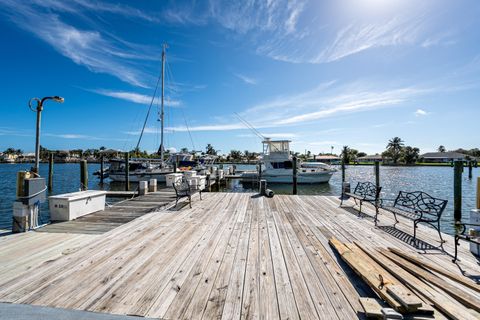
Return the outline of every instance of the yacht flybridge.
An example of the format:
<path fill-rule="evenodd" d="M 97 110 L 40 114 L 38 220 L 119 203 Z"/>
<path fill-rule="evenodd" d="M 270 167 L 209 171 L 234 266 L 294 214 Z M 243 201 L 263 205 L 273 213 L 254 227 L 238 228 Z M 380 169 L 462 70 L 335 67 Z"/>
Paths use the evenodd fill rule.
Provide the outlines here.
<path fill-rule="evenodd" d="M 270 183 L 293 183 L 293 161 L 289 145 L 291 141 L 287 140 L 272 140 L 266 137 L 263 142 L 263 153 L 260 161 L 261 175 L 262 179 L 266 179 Z M 326 164 L 318 162 L 314 163 L 309 162 L 305 163 L 297 160 L 297 183 L 302 184 L 328 183 L 335 170 Z M 258 172 L 251 171 L 247 171 L 241 174 L 244 180 L 251 180 L 258 177 Z"/>

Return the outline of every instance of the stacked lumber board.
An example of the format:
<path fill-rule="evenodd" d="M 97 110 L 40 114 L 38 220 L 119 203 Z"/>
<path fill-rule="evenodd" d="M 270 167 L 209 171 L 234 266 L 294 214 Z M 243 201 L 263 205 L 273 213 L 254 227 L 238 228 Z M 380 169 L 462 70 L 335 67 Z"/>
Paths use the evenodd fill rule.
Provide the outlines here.
<path fill-rule="evenodd" d="M 329 240 L 330 245 L 334 248 L 353 271 L 366 282 L 383 302 L 370 298 L 359 298 L 367 317 L 382 317 L 381 311 L 385 302 L 390 307 L 410 319 L 442 319 L 446 318 L 455 319 L 480 319 L 480 285 L 473 280 L 451 272 L 433 263 L 426 258 L 417 254 L 406 253 L 396 248 L 370 248 L 356 241 L 349 243 L 343 243 L 333 237 Z"/>

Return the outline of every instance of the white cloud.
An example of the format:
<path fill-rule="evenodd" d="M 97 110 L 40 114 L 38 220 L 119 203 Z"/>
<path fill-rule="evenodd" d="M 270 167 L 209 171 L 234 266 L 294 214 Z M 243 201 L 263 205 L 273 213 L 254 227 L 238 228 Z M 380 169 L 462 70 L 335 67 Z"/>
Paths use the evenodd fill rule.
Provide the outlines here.
<path fill-rule="evenodd" d="M 430 113 L 422 109 L 417 109 L 414 113 L 414 115 L 418 117 L 425 116 L 429 114 Z"/>
<path fill-rule="evenodd" d="M 254 77 L 244 76 L 246 75 L 236 73 L 235 76 L 240 79 L 247 84 L 254 85 L 256 85 L 258 83 L 257 79 L 253 78 Z"/>
<path fill-rule="evenodd" d="M 152 100 L 152 96 L 145 95 L 132 92 L 120 91 L 116 91 L 104 89 L 99 89 L 95 90 L 90 90 L 99 94 L 128 101 L 140 104 L 145 104 L 149 105 Z M 165 98 L 164 102 L 166 106 L 174 107 L 178 107 L 182 105 L 181 101 L 168 98 Z M 155 101 L 158 102 L 159 98 L 155 96 Z"/>
<path fill-rule="evenodd" d="M 66 11 L 70 10 L 75 11 L 75 7 L 70 7 L 64 2 L 51 1 L 43 2 L 36 2 L 37 6 L 17 1 L 5 0 L 0 5 L 5 9 L 4 14 L 19 27 L 30 32 L 53 47 L 57 52 L 70 59 L 75 63 L 86 67 L 93 72 L 110 74 L 127 83 L 142 87 L 148 87 L 151 77 L 139 70 L 138 66 L 142 61 L 151 59 L 152 55 L 146 52 L 142 54 L 138 54 L 148 48 L 129 43 L 106 33 L 102 33 L 99 29 L 91 30 L 77 28 L 61 21 L 58 15 L 54 14 L 47 5 L 52 3 L 54 9 Z M 44 8 L 39 7 L 40 3 Z"/>

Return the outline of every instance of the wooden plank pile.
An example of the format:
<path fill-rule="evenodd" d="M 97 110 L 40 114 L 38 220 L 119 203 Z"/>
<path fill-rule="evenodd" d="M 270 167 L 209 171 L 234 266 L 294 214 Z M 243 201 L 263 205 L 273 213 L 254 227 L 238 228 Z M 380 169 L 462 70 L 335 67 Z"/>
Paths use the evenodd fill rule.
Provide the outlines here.
<path fill-rule="evenodd" d="M 360 302 L 365 310 L 365 316 L 373 318 L 384 318 L 385 304 L 404 316 L 405 319 L 457 319 L 467 320 L 480 319 L 480 285 L 469 278 L 461 276 L 434 264 L 424 257 L 417 254 L 406 253 L 394 248 L 368 248 L 358 242 L 348 243 L 343 243 L 335 238 L 331 238 L 328 243 L 339 253 L 342 258 L 372 289 L 382 301 L 370 298 L 360 298 Z M 393 315 L 384 319 L 398 319 Z"/>

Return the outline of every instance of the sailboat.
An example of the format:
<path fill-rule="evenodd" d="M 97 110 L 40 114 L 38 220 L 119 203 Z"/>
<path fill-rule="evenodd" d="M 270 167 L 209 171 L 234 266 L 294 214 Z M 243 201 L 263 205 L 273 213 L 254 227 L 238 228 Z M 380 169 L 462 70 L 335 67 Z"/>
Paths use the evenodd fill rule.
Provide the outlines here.
<path fill-rule="evenodd" d="M 162 59 L 161 76 L 159 80 L 161 79 L 161 108 L 159 121 L 161 122 L 161 140 L 158 152 L 160 159 L 155 159 L 133 158 L 129 161 L 129 180 L 132 182 L 147 181 L 151 179 L 157 179 L 158 182 L 165 182 L 167 173 L 173 173 L 173 165 L 169 162 L 164 162 L 164 154 L 165 150 L 164 145 L 164 105 L 165 73 L 166 51 L 167 45 L 164 43 L 162 50 Z M 113 181 L 126 182 L 125 167 L 126 164 L 124 159 L 112 159 L 110 162 L 110 166 L 108 169 L 108 175 Z M 139 150 L 139 147 L 156 94 L 158 86 L 158 81 L 154 92 L 151 103 L 144 122 L 139 139 L 137 143 L 136 150 Z"/>

